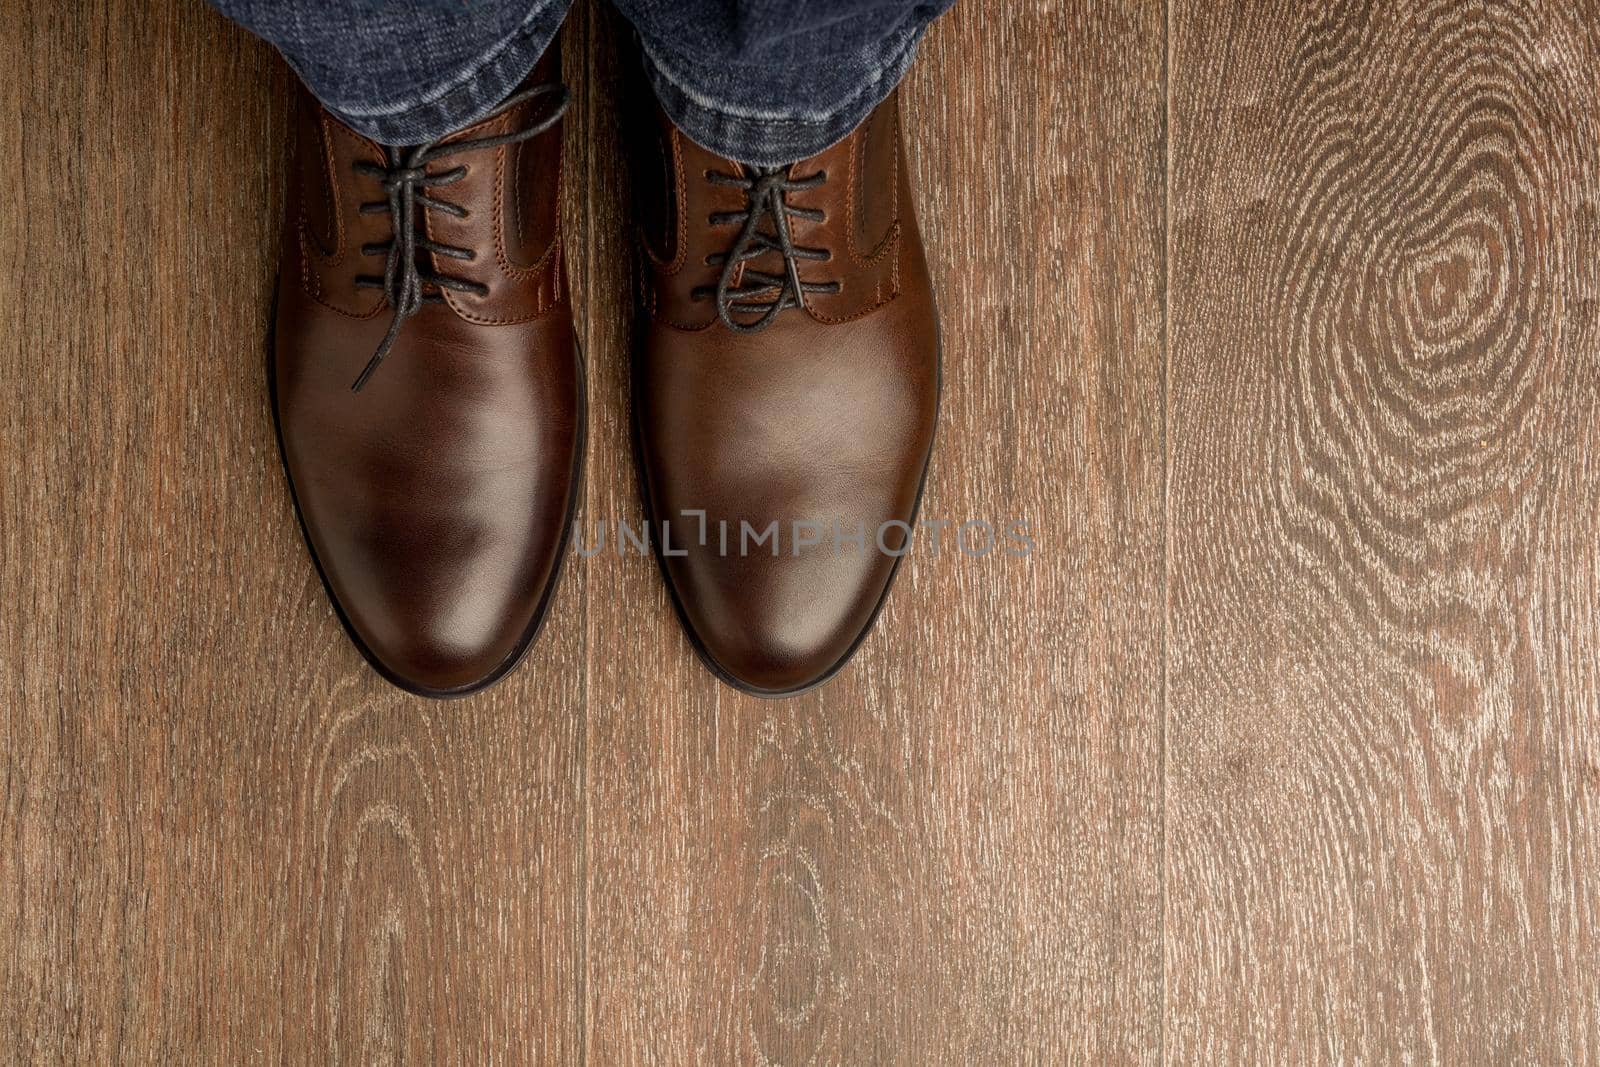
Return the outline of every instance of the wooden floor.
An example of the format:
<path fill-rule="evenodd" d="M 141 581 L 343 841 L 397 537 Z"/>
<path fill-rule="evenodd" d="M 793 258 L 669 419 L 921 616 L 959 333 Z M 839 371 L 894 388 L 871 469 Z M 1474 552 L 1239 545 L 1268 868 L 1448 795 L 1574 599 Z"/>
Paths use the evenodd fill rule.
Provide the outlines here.
<path fill-rule="evenodd" d="M 944 317 L 946 396 L 925 515 L 1031 523 L 1033 557 L 913 556 L 856 664 L 820 693 L 777 704 L 738 697 L 698 667 L 647 558 L 573 559 L 542 642 L 511 680 L 469 703 L 416 702 L 379 683 L 344 637 L 300 542 L 272 438 L 261 359 L 283 193 L 286 68 L 195 0 L 2 1 L 0 150 L 12 191 L 0 208 L 0 703 L 0 1062 L 1005 1063 L 1597 1062 L 1600 1030 L 1600 6 L 1557 1 L 965 0 L 931 32 L 905 90 L 915 176 Z M 585 523 L 639 518 L 626 431 L 627 228 L 614 103 L 619 60 L 606 10 L 583 2 L 568 23 L 570 236 L 592 388 Z"/>

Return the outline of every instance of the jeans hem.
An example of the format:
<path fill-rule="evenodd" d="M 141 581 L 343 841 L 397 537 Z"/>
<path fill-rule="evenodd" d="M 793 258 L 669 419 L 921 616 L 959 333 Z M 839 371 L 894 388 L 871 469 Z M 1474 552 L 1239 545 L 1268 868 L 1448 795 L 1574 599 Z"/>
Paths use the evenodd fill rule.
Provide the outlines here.
<path fill-rule="evenodd" d="M 640 35 L 642 51 L 650 82 L 665 112 L 682 133 L 708 150 L 746 165 L 782 166 L 814 156 L 849 135 L 897 86 L 912 62 L 927 25 L 905 29 L 882 42 L 876 52 L 859 57 L 859 74 L 842 94 L 821 102 L 809 100 L 804 111 L 791 107 L 760 109 L 743 102 L 725 101 L 695 84 L 694 66 Z"/>
<path fill-rule="evenodd" d="M 511 95 L 538 62 L 559 30 L 571 0 L 552 0 L 546 3 L 536 3 L 516 32 L 466 68 L 456 71 L 438 86 L 416 94 L 414 99 L 395 105 L 351 111 L 326 100 L 321 103 L 348 127 L 384 145 L 411 145 L 438 140 L 481 119 Z M 296 73 L 310 85 L 310 80 L 296 67 Z"/>

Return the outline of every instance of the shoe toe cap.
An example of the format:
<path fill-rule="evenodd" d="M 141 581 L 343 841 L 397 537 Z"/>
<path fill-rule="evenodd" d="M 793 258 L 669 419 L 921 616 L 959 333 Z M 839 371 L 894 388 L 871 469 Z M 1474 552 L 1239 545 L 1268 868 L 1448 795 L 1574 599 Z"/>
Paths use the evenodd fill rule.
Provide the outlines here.
<path fill-rule="evenodd" d="M 456 562 L 412 562 L 401 575 L 384 558 L 347 551 L 332 553 L 339 562 L 326 568 L 330 587 L 350 630 L 368 659 L 387 679 L 410 692 L 431 696 L 465 695 L 483 688 L 508 672 L 531 642 L 543 614 L 543 599 L 530 589 L 529 568 L 483 561 L 468 567 Z"/>
<path fill-rule="evenodd" d="M 343 619 L 361 651 L 388 680 L 409 691 L 428 696 L 463 696 L 496 681 L 515 664 L 534 636 L 543 617 L 559 564 L 560 526 L 551 520 L 512 527 L 500 514 L 473 516 L 469 507 L 455 513 L 412 507 L 404 517 L 314 495 L 315 504 L 302 506 L 316 561 Z"/>
<path fill-rule="evenodd" d="M 713 555 L 689 556 L 667 561 L 668 579 L 695 646 L 714 671 L 736 687 L 758 695 L 779 696 L 801 692 L 827 680 L 842 667 L 866 635 L 888 589 L 894 560 L 874 554 L 838 555 L 830 546 L 811 546 L 794 556 L 729 559 Z"/>
<path fill-rule="evenodd" d="M 385 678 L 410 692 L 433 697 L 463 696 L 498 680 L 513 667 L 538 632 L 558 575 L 577 484 L 574 460 L 579 440 L 569 428 L 551 428 L 547 419 L 543 436 L 513 437 L 496 421 L 480 443 L 463 434 L 449 451 L 412 445 L 403 434 L 370 436 L 342 450 L 317 447 L 328 433 L 308 434 L 293 420 L 284 426 L 286 464 L 311 553 L 343 620 L 360 650 Z"/>
<path fill-rule="evenodd" d="M 937 346 L 907 341 L 913 332 L 888 314 L 849 326 L 829 327 L 794 317 L 761 333 L 759 350 L 715 336 L 655 331 L 636 375 L 635 416 L 649 515 L 679 531 L 678 557 L 660 545 L 664 571 L 693 643 L 716 673 L 740 689 L 771 696 L 792 694 L 823 682 L 844 665 L 873 622 L 905 550 L 929 457 L 937 408 Z M 758 540 L 775 525 L 777 544 Z"/>

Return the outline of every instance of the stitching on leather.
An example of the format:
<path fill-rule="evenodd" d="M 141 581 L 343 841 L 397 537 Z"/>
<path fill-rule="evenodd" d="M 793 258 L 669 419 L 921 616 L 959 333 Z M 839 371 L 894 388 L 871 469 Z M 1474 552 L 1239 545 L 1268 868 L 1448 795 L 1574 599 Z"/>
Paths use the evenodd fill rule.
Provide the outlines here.
<path fill-rule="evenodd" d="M 646 313 L 653 319 L 658 316 L 660 303 L 656 287 L 647 267 L 640 271 L 639 282 L 645 304 Z"/>
<path fill-rule="evenodd" d="M 520 192 L 521 180 L 521 151 L 528 146 L 524 143 L 518 143 L 507 147 L 513 155 L 509 165 L 510 179 L 510 200 L 513 207 L 513 220 L 516 234 L 520 242 L 525 236 Z"/>
<path fill-rule="evenodd" d="M 558 302 L 553 296 L 550 301 L 545 300 L 542 280 L 536 280 L 535 285 L 535 310 L 523 315 L 508 317 L 495 317 L 472 312 L 458 303 L 456 294 L 446 292 L 445 298 L 450 307 L 464 320 L 483 325 L 509 325 L 534 321 L 554 308 Z M 552 270 L 560 270 L 560 250 L 563 233 L 559 216 L 553 232 L 551 247 L 545 257 L 551 261 L 547 264 Z M 553 292 L 558 292 L 560 288 L 552 286 Z"/>
<path fill-rule="evenodd" d="M 321 302 L 319 294 L 320 287 L 311 269 L 309 256 L 306 247 L 306 237 L 302 212 L 302 218 L 296 230 L 296 248 L 299 258 L 300 274 L 303 291 L 314 300 Z"/>
<path fill-rule="evenodd" d="M 887 296 L 881 295 L 881 280 L 874 283 L 874 292 L 880 294 L 874 302 L 855 311 L 839 316 L 829 316 L 820 313 L 808 304 L 805 311 L 815 320 L 827 324 L 836 324 L 852 321 L 871 313 L 886 305 L 899 295 L 899 264 L 900 258 L 897 254 L 890 262 L 890 290 Z M 884 254 L 897 247 L 902 225 L 898 219 L 893 225 L 883 247 L 872 257 L 873 261 L 880 260 Z M 851 281 L 847 276 L 845 283 Z"/>
<path fill-rule="evenodd" d="M 892 116 L 893 125 L 890 140 L 891 173 L 889 177 L 891 200 L 891 226 L 877 244 L 870 249 L 858 249 L 857 238 L 861 229 L 860 221 L 853 215 L 856 210 L 864 210 L 864 198 L 856 197 L 856 190 L 864 180 L 868 136 L 863 135 L 859 140 L 859 170 L 852 152 L 852 165 L 850 197 L 852 214 L 850 231 L 847 237 L 847 247 L 854 262 L 863 266 L 868 265 L 880 257 L 896 232 L 896 227 L 899 222 L 898 188 L 900 155 L 898 148 L 900 131 L 898 107 L 894 109 Z"/>
<path fill-rule="evenodd" d="M 325 128 L 326 115 L 319 110 L 316 131 L 318 158 L 323 170 L 320 190 L 327 218 L 332 220 L 335 230 L 333 235 L 335 253 L 342 248 L 339 238 L 342 219 L 337 207 L 335 167 L 331 144 Z M 300 216 L 302 223 L 306 223 L 305 206 L 305 197 L 300 198 Z"/>
<path fill-rule="evenodd" d="M 900 219 L 899 212 L 899 170 L 901 162 L 902 129 L 899 102 L 896 94 L 893 115 L 893 126 L 890 139 L 891 147 L 891 216 L 897 226 Z"/>
<path fill-rule="evenodd" d="M 679 273 L 686 263 L 688 250 L 687 231 L 687 198 L 684 162 L 680 131 L 672 127 L 669 140 L 675 175 L 675 254 L 671 265 L 666 265 L 650 251 L 648 241 L 641 235 L 639 240 L 649 261 L 658 266 L 661 277 L 672 277 Z M 705 323 L 689 323 L 667 316 L 659 292 L 660 278 L 650 278 L 647 290 L 647 313 L 651 319 L 673 328 L 693 332 L 706 330 L 717 321 L 714 316 Z"/>
<path fill-rule="evenodd" d="M 858 217 L 858 212 L 864 215 L 864 208 L 859 193 L 866 164 L 866 149 L 869 131 L 865 131 L 850 145 L 847 193 L 847 215 L 845 240 L 846 250 L 852 262 L 858 265 L 864 265 L 857 243 L 857 237 L 862 225 L 862 219 Z M 869 115 L 868 124 L 872 121 Z"/>
<path fill-rule="evenodd" d="M 385 302 L 381 297 L 370 310 L 363 312 L 349 310 L 333 303 L 323 295 L 323 271 L 341 267 L 348 249 L 344 213 L 338 209 L 340 182 L 331 134 L 339 135 L 355 147 L 357 155 L 365 155 L 372 142 L 333 121 L 325 111 L 319 108 L 317 121 L 326 173 L 328 194 L 332 199 L 332 216 L 334 220 L 336 251 L 331 257 L 308 245 L 307 226 L 302 198 L 297 243 L 300 249 L 302 286 L 308 297 L 320 305 L 338 314 L 357 320 L 371 319 L 381 312 Z"/>
<path fill-rule="evenodd" d="M 547 248 L 536 262 L 519 268 L 511 263 L 505 246 L 504 181 L 507 160 L 512 146 L 504 146 L 497 151 L 495 187 L 494 235 L 497 260 L 501 268 L 508 276 L 519 278 L 532 276 L 538 273 L 548 264 L 554 244 Z M 558 162 L 557 172 L 556 211 L 560 212 L 560 167 Z"/>
<path fill-rule="evenodd" d="M 692 332 L 697 332 L 708 328 L 718 323 L 718 319 L 713 315 L 707 322 L 699 323 L 680 321 L 674 318 L 668 318 L 663 315 L 657 317 L 661 323 L 675 328 Z"/>
<path fill-rule="evenodd" d="M 864 174 L 867 132 L 864 128 L 859 141 L 859 165 L 857 158 L 856 146 L 852 144 L 850 184 L 847 189 L 847 201 L 851 213 L 846 238 L 847 250 L 852 260 L 861 268 L 877 272 L 879 276 L 873 278 L 873 302 L 854 311 L 838 316 L 824 315 L 808 305 L 805 310 L 816 321 L 828 324 L 837 324 L 852 321 L 874 312 L 896 298 L 900 291 L 899 271 L 901 257 L 898 253 L 902 224 L 899 214 L 898 192 L 899 174 L 899 111 L 896 105 L 893 114 L 894 125 L 890 141 L 894 148 L 891 157 L 892 224 L 875 248 L 864 255 L 857 253 L 855 239 L 858 228 L 854 214 L 862 202 L 856 193 L 858 178 Z M 881 262 L 884 256 L 893 253 L 889 270 L 889 292 L 885 296 L 881 274 Z M 857 275 L 853 274 L 841 280 L 847 284 Z"/>
<path fill-rule="evenodd" d="M 662 324 L 674 329 L 689 333 L 697 333 L 706 331 L 718 324 L 719 320 L 713 317 L 710 321 L 700 324 L 690 324 L 662 319 Z"/>
<path fill-rule="evenodd" d="M 298 255 L 299 272 L 303 291 L 314 300 L 318 299 L 320 282 L 312 270 L 310 256 L 307 246 L 307 239 L 306 199 L 303 188 L 304 177 L 303 172 L 293 174 L 294 185 L 293 190 L 296 203 L 295 249 Z M 324 142 L 319 133 L 319 149 L 323 148 Z M 301 170 L 298 160 L 296 170 Z M 319 150 L 319 157 L 325 154 Z"/>
<path fill-rule="evenodd" d="M 344 214 L 338 208 L 338 195 L 341 185 L 337 171 L 332 138 L 329 134 L 340 132 L 340 128 L 331 126 L 328 114 L 319 111 L 318 120 L 319 140 L 324 148 L 322 154 L 325 167 L 325 194 L 329 199 L 328 208 L 334 223 L 334 251 L 332 255 L 319 256 L 328 266 L 340 266 L 347 251 Z"/>
<path fill-rule="evenodd" d="M 687 188 L 680 132 L 673 126 L 671 143 L 675 175 L 674 256 L 671 267 L 674 274 L 682 270 L 686 262 L 688 253 L 687 230 Z"/>
<path fill-rule="evenodd" d="M 526 284 L 531 278 L 534 290 L 534 305 L 532 310 L 524 314 L 510 317 L 493 316 L 473 311 L 464 305 L 464 297 L 448 291 L 444 294 L 446 302 L 463 320 L 482 325 L 509 325 L 530 322 L 540 318 L 559 303 L 560 285 L 552 281 L 550 298 L 546 298 L 545 279 L 539 276 L 547 270 L 558 268 L 563 229 L 560 221 L 561 167 L 557 168 L 556 210 L 557 214 L 550 245 L 536 262 L 526 267 L 516 267 L 508 259 L 505 243 L 505 172 L 511 146 L 503 146 L 496 150 L 492 224 L 497 265 L 507 282 Z M 509 116 L 502 116 L 493 121 L 509 120 Z"/>
<path fill-rule="evenodd" d="M 380 297 L 374 307 L 364 312 L 352 311 L 332 303 L 322 295 L 321 274 L 312 269 L 311 258 L 306 247 L 306 237 L 303 229 L 298 235 L 301 257 L 303 287 L 308 297 L 321 306 L 335 313 L 352 319 L 361 320 L 372 319 L 382 311 L 386 302 Z"/>

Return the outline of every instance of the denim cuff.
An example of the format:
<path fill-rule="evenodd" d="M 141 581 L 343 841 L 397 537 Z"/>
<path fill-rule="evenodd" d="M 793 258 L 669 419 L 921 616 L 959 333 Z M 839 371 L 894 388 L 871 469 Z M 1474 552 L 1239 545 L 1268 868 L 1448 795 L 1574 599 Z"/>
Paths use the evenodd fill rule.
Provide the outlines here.
<path fill-rule="evenodd" d="M 929 23 L 921 21 L 901 27 L 857 54 L 827 57 L 825 69 L 774 71 L 770 64 L 744 64 L 720 58 L 714 63 L 686 58 L 642 34 L 638 35 L 651 84 L 664 110 L 681 132 L 704 148 L 740 163 L 762 166 L 783 166 L 815 155 L 846 137 L 893 91 L 909 67 Z"/>
<path fill-rule="evenodd" d="M 731 25 L 704 2 L 677 4 L 663 0 L 616 0 L 638 35 L 648 76 L 665 111 L 686 136 L 718 154 L 748 164 L 779 166 L 814 155 L 845 137 L 892 91 L 909 66 L 926 27 L 952 0 L 870 9 L 854 20 L 795 27 L 796 16 L 776 1 L 735 9 Z M 442 19 L 433 9 L 364 1 L 350 8 L 324 6 L 329 0 L 211 0 L 218 8 L 273 42 L 326 108 L 349 127 L 385 145 L 408 145 L 437 140 L 486 116 L 518 87 L 554 38 L 572 0 L 490 0 Z"/>
<path fill-rule="evenodd" d="M 558 32 L 572 0 L 537 1 L 515 31 L 464 67 L 455 70 L 435 84 L 416 89 L 405 96 L 378 106 L 347 107 L 326 99 L 320 102 L 343 123 L 383 145 L 413 145 L 440 139 L 481 119 L 511 95 L 534 67 Z M 296 73 L 310 85 L 318 84 L 286 56 Z"/>

